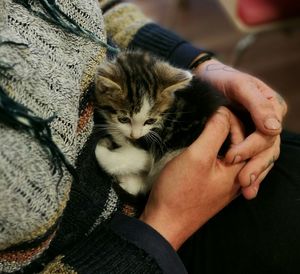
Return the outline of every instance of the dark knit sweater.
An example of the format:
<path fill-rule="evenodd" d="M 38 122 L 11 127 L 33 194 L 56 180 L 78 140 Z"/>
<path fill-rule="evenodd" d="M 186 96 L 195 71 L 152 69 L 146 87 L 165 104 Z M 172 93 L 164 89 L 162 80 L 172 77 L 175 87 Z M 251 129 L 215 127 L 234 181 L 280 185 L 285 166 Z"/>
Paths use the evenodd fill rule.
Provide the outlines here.
<path fill-rule="evenodd" d="M 12 126 L 11 120 L 4 119 L 9 111 L 6 105 L 0 104 L 2 115 L 0 121 L 0 141 L 2 145 L 0 151 L 0 207 L 0 273 L 10 273 L 18 271 L 29 273 L 39 272 L 52 273 L 185 273 L 185 269 L 176 253 L 165 239 L 150 227 L 135 218 L 142 209 L 146 198 L 133 198 L 115 186 L 113 180 L 98 165 L 95 159 L 94 150 L 97 140 L 97 132 L 92 133 L 93 119 L 93 107 L 91 99 L 93 77 L 96 66 L 105 56 L 102 42 L 106 43 L 105 34 L 121 49 L 131 48 L 147 50 L 169 61 L 176 66 L 186 68 L 201 51 L 191 45 L 175 34 L 165 30 L 149 20 L 132 4 L 124 4 L 119 1 L 100 1 L 100 6 L 105 12 L 103 18 L 99 6 L 92 1 L 58 1 L 58 7 L 86 32 L 75 27 L 72 32 L 63 24 L 58 24 L 57 14 L 53 17 L 47 15 L 52 12 L 39 4 L 46 1 L 16 1 L 8 0 L 1 4 L 0 31 L 0 64 L 11 65 L 8 74 L 0 73 L 0 87 L 11 100 L 31 110 L 32 116 L 46 119 L 53 115 L 48 143 L 31 129 L 36 125 L 30 122 L 29 130 L 23 120 L 14 120 L 23 126 Z M 74 180 L 63 166 L 63 176 L 50 164 L 53 159 L 48 152 L 49 142 L 53 140 L 52 150 L 60 152 L 63 157 L 58 157 L 76 166 L 78 178 Z M 100 27 L 104 19 L 105 31 Z M 41 13 L 47 16 L 41 17 Z M 67 69 L 69 74 L 65 76 Z"/>

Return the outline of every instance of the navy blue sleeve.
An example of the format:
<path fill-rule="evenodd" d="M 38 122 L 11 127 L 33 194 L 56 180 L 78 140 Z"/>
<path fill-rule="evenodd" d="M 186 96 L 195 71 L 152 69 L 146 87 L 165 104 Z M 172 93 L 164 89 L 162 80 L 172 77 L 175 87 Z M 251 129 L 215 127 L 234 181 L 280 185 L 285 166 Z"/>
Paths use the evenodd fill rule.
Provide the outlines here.
<path fill-rule="evenodd" d="M 134 244 L 141 249 L 142 249 L 151 256 L 153 257 L 164 273 L 175 274 L 182 274 L 187 272 L 183 264 L 178 255 L 168 242 L 155 230 L 151 227 L 138 219 L 129 217 L 117 212 L 111 221 L 111 227 L 114 232 L 123 238 Z"/>
<path fill-rule="evenodd" d="M 173 65 L 182 68 L 187 69 L 195 58 L 201 53 L 206 50 L 195 47 L 191 44 L 173 32 L 165 29 L 154 23 L 147 24 L 138 31 L 129 45 L 129 48 L 136 49 L 141 49 L 152 53 L 163 59 L 169 61 Z"/>

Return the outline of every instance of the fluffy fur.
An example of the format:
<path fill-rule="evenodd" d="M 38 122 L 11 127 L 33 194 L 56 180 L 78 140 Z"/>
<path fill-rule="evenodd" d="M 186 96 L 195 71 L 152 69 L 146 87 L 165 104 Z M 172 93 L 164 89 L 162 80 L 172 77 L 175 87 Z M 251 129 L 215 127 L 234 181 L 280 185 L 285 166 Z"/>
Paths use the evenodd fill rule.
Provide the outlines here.
<path fill-rule="evenodd" d="M 193 77 L 189 71 L 176 68 L 148 54 L 139 52 L 123 52 L 114 60 L 106 63 L 99 68 L 96 75 L 96 89 L 95 94 L 97 110 L 103 117 L 103 123 L 95 125 L 106 134 L 99 140 L 95 152 L 98 163 L 107 172 L 116 178 L 122 188 L 134 195 L 147 192 L 159 172 L 168 161 L 174 157 L 195 140 L 201 132 L 208 117 L 221 105 L 226 103 L 225 99 L 208 85 Z"/>

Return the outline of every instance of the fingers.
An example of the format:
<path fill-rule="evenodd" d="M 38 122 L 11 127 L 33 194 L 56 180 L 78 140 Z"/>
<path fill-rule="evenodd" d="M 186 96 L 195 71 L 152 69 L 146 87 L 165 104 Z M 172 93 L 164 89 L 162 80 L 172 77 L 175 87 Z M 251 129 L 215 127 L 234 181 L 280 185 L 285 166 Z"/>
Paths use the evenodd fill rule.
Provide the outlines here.
<path fill-rule="evenodd" d="M 228 163 L 235 163 L 249 159 L 265 150 L 274 145 L 274 144 L 278 138 L 278 136 L 273 137 L 273 136 L 264 135 L 258 131 L 256 131 L 250 135 L 242 142 L 236 144 L 232 142 L 232 145 L 225 157 L 225 161 Z"/>
<path fill-rule="evenodd" d="M 234 115 L 231 112 L 230 119 L 230 137 L 231 145 L 236 146 L 234 145 L 238 145 L 241 143 L 245 140 L 244 127 L 240 120 Z"/>
<path fill-rule="evenodd" d="M 199 154 L 199 158 L 203 159 L 203 153 L 205 153 L 207 159 L 214 159 L 216 158 L 221 147 L 228 135 L 230 131 L 231 125 L 231 121 L 233 120 L 231 112 L 225 107 L 221 107 L 207 122 L 203 131 L 201 134 L 188 149 L 192 154 L 196 154 L 195 157 L 198 157 Z M 238 132 L 235 132 L 235 139 L 239 139 Z"/>
<path fill-rule="evenodd" d="M 256 197 L 260 185 L 263 180 L 272 168 L 274 166 L 274 162 L 278 159 L 279 155 L 279 150 L 280 140 L 279 135 L 274 145 L 268 149 L 256 156 L 251 159 L 245 166 L 241 171 L 238 176 L 239 181 L 242 188 L 242 193 L 246 199 L 252 199 Z"/>
<path fill-rule="evenodd" d="M 243 81 L 242 80 L 238 80 L 239 85 L 234 89 L 232 90 L 231 97 L 236 101 L 240 103 L 249 111 L 256 126 L 259 130 L 265 134 L 274 136 L 279 134 L 281 131 L 281 125 L 283 117 L 286 113 L 287 109 L 286 105 L 283 99 L 273 90 L 265 84 L 256 78 L 246 75 L 247 78 Z M 245 75 L 241 76 L 245 78 Z"/>
<path fill-rule="evenodd" d="M 260 174 L 258 178 L 254 181 L 247 187 L 242 188 L 241 191 L 244 197 L 249 200 L 255 198 L 257 195 L 259 188 L 259 187 L 261 183 L 265 178 L 271 169 L 273 168 L 274 164 L 273 162 L 266 170 L 265 170 Z"/>
<path fill-rule="evenodd" d="M 285 101 L 281 95 L 276 92 L 259 79 L 254 78 L 257 84 L 257 85 L 261 87 L 260 90 L 263 96 L 269 100 L 272 103 L 276 113 L 279 113 L 280 116 L 283 117 L 286 115 L 287 111 L 287 105 Z"/>
<path fill-rule="evenodd" d="M 230 119 L 230 139 L 231 145 L 238 145 L 243 142 L 245 138 L 243 125 L 242 124 L 233 114 L 231 114 Z M 219 159 L 217 163 L 216 167 L 220 167 L 224 169 L 225 173 L 228 173 L 235 178 L 236 178 L 239 173 L 245 164 L 242 160 L 237 163 L 230 163 L 229 166 L 226 162 L 226 158 L 224 159 Z"/>
<path fill-rule="evenodd" d="M 272 146 L 268 149 L 265 150 L 251 159 L 245 166 L 239 175 L 239 180 L 240 184 L 242 187 L 246 187 L 250 185 L 259 178 L 261 174 L 262 174 L 278 159 L 280 152 L 280 137 L 278 136 L 273 146 Z"/>

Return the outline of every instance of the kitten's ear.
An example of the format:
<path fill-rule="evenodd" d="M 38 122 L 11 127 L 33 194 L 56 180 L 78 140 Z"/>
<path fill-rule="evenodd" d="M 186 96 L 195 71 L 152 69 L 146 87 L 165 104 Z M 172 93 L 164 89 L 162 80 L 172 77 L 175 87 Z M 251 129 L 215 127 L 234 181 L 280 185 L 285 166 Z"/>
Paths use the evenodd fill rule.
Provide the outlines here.
<path fill-rule="evenodd" d="M 118 72 L 116 71 L 116 67 L 115 67 L 111 64 L 107 64 L 103 66 L 100 66 L 97 70 L 97 72 L 95 78 L 95 83 L 96 93 L 95 91 L 96 99 L 100 102 L 101 100 L 102 102 L 105 97 L 116 98 L 117 98 L 122 95 L 122 89 L 118 82 L 117 83 L 118 76 Z"/>
<path fill-rule="evenodd" d="M 168 64 L 163 62 L 159 62 L 156 67 L 158 74 L 159 78 L 161 78 L 161 82 L 163 86 L 164 89 L 163 89 L 162 93 L 170 95 L 171 94 L 180 89 L 182 89 L 188 86 L 193 76 L 192 75 L 189 71 L 173 67 L 172 66 Z"/>

